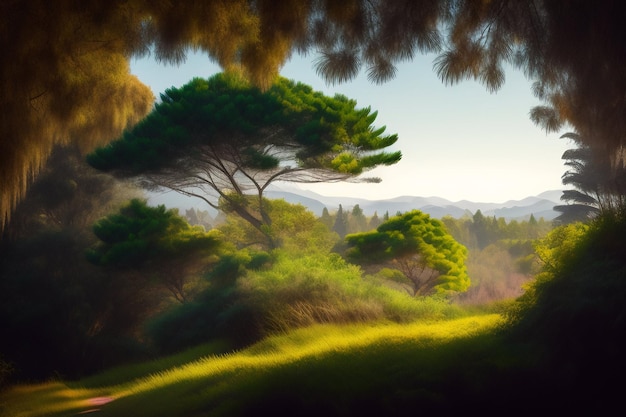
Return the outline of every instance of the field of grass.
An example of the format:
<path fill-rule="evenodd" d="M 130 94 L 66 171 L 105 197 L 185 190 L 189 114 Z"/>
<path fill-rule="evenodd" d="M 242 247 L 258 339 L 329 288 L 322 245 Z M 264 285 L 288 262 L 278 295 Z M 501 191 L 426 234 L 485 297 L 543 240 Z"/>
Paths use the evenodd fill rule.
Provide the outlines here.
<path fill-rule="evenodd" d="M 464 401 L 470 400 L 474 392 L 482 393 L 485 375 L 492 375 L 500 369 L 511 369 L 520 356 L 497 349 L 496 330 L 503 321 L 499 314 L 483 314 L 469 317 L 429 323 L 398 324 L 386 323 L 337 326 L 331 325 L 314 326 L 267 338 L 244 350 L 227 354 L 210 354 L 220 346 L 203 346 L 188 352 L 151 363 L 119 368 L 78 382 L 52 381 L 44 384 L 16 386 L 0 395 L 0 415 L 10 417 L 67 416 L 96 411 L 101 416 L 233 416 L 270 413 L 278 415 L 358 415 L 361 410 L 391 412 L 395 415 L 429 409 L 449 408 L 451 396 Z"/>

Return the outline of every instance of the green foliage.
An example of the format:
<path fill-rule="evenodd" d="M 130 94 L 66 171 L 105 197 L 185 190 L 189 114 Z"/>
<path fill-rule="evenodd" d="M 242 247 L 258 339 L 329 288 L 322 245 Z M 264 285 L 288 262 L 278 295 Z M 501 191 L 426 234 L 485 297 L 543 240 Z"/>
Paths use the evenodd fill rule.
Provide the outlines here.
<path fill-rule="evenodd" d="M 207 251 L 214 250 L 218 243 L 216 233 L 206 233 L 203 228 L 190 226 L 175 210 L 166 210 L 165 206 L 149 207 L 144 200 L 133 199 L 116 213 L 99 220 L 93 227 L 94 234 L 100 239 L 101 243 L 89 253 L 89 257 L 95 264 L 119 267 L 138 267 L 155 260 L 162 260 L 173 259 L 185 256 L 194 251 Z"/>
<path fill-rule="evenodd" d="M 536 254 L 543 264 L 544 273 L 553 273 L 561 270 L 569 265 L 571 265 L 578 255 L 579 246 L 584 239 L 589 230 L 589 226 L 583 223 L 578 222 L 567 225 L 558 227 L 553 230 L 544 238 L 538 241 L 535 247 Z"/>
<path fill-rule="evenodd" d="M 347 235 L 346 240 L 349 247 L 346 253 L 347 258 L 368 265 L 376 264 L 391 265 L 395 263 L 414 284 L 415 294 L 447 294 L 466 291 L 470 284 L 465 265 L 467 254 L 466 248 L 460 244 L 447 232 L 443 223 L 419 211 L 415 210 L 392 218 L 380 225 L 376 231 Z M 424 272 L 426 268 L 431 269 L 426 273 L 431 275 L 425 277 Z"/>
<path fill-rule="evenodd" d="M 226 137 L 238 144 L 241 155 L 247 155 L 242 166 L 264 170 L 277 168 L 277 159 L 263 150 L 270 145 L 278 147 L 285 145 L 297 146 L 299 164 L 303 167 L 318 167 L 335 168 L 339 171 L 357 174 L 378 164 L 393 164 L 400 159 L 400 152 L 363 157 L 359 153 L 383 149 L 395 143 L 397 135 L 381 136 L 384 129 L 371 129 L 376 114 L 367 109 L 356 110 L 356 101 L 341 96 L 327 97 L 305 85 L 281 78 L 265 93 L 232 74 L 218 74 L 206 80 L 197 78 L 180 88 L 169 88 L 162 96 L 162 101 L 147 118 L 117 141 L 91 154 L 88 159 L 93 166 L 103 170 L 126 170 L 136 174 L 148 171 L 157 171 L 166 167 L 177 157 L 197 150 L 198 146 L 220 146 Z M 349 156 L 354 163 L 349 169 L 337 167 L 332 161 L 341 155 Z M 277 128 L 281 135 L 274 134 Z"/>
<path fill-rule="evenodd" d="M 555 285 L 550 283 L 558 276 L 568 275 L 570 269 L 579 263 L 581 255 L 588 243 L 588 235 L 590 227 L 587 223 L 577 222 L 557 227 L 546 236 L 535 244 L 536 255 L 542 264 L 541 270 L 530 283 L 526 286 L 524 294 L 519 298 L 514 306 L 509 312 L 509 317 L 512 322 L 523 320 L 528 313 L 535 310 L 537 305 L 551 301 L 545 300 L 544 288 L 550 288 Z"/>
<path fill-rule="evenodd" d="M 315 254 L 293 257 L 288 252 L 280 250 L 276 254 L 276 260 L 270 269 L 250 271 L 239 280 L 238 289 L 242 295 L 241 302 L 248 305 L 250 309 L 257 311 L 265 334 L 272 332 L 310 325 L 316 323 L 349 323 L 365 321 L 391 320 L 401 322 L 406 322 L 418 319 L 438 319 L 459 314 L 457 309 L 440 300 L 414 298 L 405 293 L 395 291 L 372 279 L 363 279 L 360 268 L 345 261 L 337 254 Z"/>
<path fill-rule="evenodd" d="M 270 235 L 274 241 L 279 242 L 281 247 L 294 254 L 316 252 L 328 252 L 337 241 L 337 235 L 329 230 L 325 225 L 316 218 L 314 214 L 301 204 L 291 204 L 281 199 L 272 200 L 264 199 L 264 204 L 268 218 L 270 222 L 263 233 L 250 226 L 248 222 L 243 221 L 240 217 L 231 215 L 227 216 L 226 222 L 218 227 L 224 236 L 228 236 L 229 242 L 238 247 L 261 246 L 265 235 Z M 251 198 L 250 205 L 254 204 L 256 200 Z"/>
<path fill-rule="evenodd" d="M 162 354 L 177 352 L 199 344 L 221 339 L 231 347 L 240 347 L 257 340 L 261 337 L 255 311 L 241 299 L 236 287 L 238 279 L 246 274 L 248 270 L 264 269 L 272 260 L 270 253 L 241 250 L 221 256 L 205 277 L 209 286 L 190 301 L 155 316 L 147 322 L 146 333 L 152 347 Z"/>
<path fill-rule="evenodd" d="M 133 199 L 116 213 L 110 215 L 97 222 L 93 227 L 94 233 L 101 241 L 87 252 L 87 256 L 94 264 L 118 270 L 126 270 L 139 271 L 146 276 L 156 279 L 167 288 L 178 301 L 184 302 L 187 297 L 185 286 L 187 277 L 200 270 L 209 262 L 221 243 L 219 232 L 214 230 L 207 232 L 200 226 L 191 226 L 174 210 L 166 210 L 165 206 L 149 207 L 144 200 Z"/>
<path fill-rule="evenodd" d="M 602 216 L 588 224 L 574 223 L 556 228 L 536 248 L 545 264 L 542 271 L 531 284 L 509 313 L 509 320 L 513 324 L 512 335 L 515 340 L 521 340 L 541 346 L 544 352 L 544 366 L 547 373 L 567 381 L 568 385 L 576 386 L 593 380 L 592 393 L 583 394 L 607 399 L 616 394 L 616 385 L 612 382 L 626 371 L 626 363 L 623 354 L 625 348 L 626 320 L 624 301 L 626 293 L 626 265 L 624 236 L 626 232 L 626 220 Z"/>
<path fill-rule="evenodd" d="M 363 321 L 390 320 L 405 322 L 417 319 L 437 319 L 456 315 L 460 312 L 444 300 L 411 297 L 407 293 L 394 290 L 385 285 L 379 277 L 363 277 L 359 267 L 347 263 L 338 255 L 329 252 L 337 237 L 302 206 L 289 204 L 281 200 L 267 201 L 272 217 L 275 236 L 281 239 L 283 248 L 270 252 L 256 252 L 248 248 L 223 255 L 206 276 L 209 285 L 207 289 L 187 303 L 155 318 L 149 326 L 149 338 L 159 351 L 172 352 L 203 342 L 217 338 L 227 339 L 236 345 L 246 344 L 272 332 L 319 323 L 343 323 Z M 235 216 L 231 216 L 221 230 L 225 236 L 243 236 L 248 234 L 236 230 L 253 229 Z M 394 276 L 403 275 L 395 269 Z"/>
<path fill-rule="evenodd" d="M 344 238 L 347 233 L 348 224 L 348 220 L 347 213 L 345 213 L 341 204 L 340 204 L 337 212 L 335 215 L 335 219 L 332 230 L 338 234 L 340 238 Z"/>
<path fill-rule="evenodd" d="M 179 352 L 204 343 L 222 340 L 232 349 L 242 347 L 261 338 L 259 333 L 253 312 L 248 310 L 245 305 L 239 305 L 236 295 L 227 289 L 220 291 L 207 291 L 192 301 L 177 306 L 150 319 L 146 324 L 146 335 L 149 341 L 151 348 L 161 355 Z"/>

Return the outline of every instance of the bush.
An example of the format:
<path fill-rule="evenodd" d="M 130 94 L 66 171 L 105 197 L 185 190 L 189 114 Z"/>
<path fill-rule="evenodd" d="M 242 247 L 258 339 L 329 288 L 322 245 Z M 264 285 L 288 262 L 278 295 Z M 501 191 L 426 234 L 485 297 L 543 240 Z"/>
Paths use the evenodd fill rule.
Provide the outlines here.
<path fill-rule="evenodd" d="M 626 221 L 613 218 L 600 218 L 588 227 L 581 224 L 574 224 L 556 229 L 546 237 L 537 249 L 545 264 L 542 271 L 509 313 L 511 325 L 510 336 L 515 340 L 540 346 L 544 353 L 542 368 L 546 376 L 560 385 L 561 393 L 569 398 L 583 397 L 591 399 L 599 404 L 605 399 L 619 398 L 622 389 L 611 381 L 620 381 L 626 369 L 626 361 L 622 353 L 626 350 L 626 306 L 623 302 L 626 298 Z"/>
<path fill-rule="evenodd" d="M 292 258 L 282 251 L 271 269 L 251 272 L 241 279 L 238 287 L 241 292 L 243 302 L 261 316 L 264 334 L 319 323 L 346 323 L 383 320 L 405 322 L 420 319 L 435 319 L 458 314 L 459 310 L 446 301 L 432 298 L 415 298 L 381 284 L 374 278 L 363 278 L 359 267 L 346 262 L 338 254 L 312 255 Z"/>
<path fill-rule="evenodd" d="M 178 306 L 169 311 L 154 318 L 147 325 L 147 334 L 153 346 L 159 354 L 172 354 L 209 341 L 224 340 L 233 348 L 244 346 L 260 339 L 254 313 L 243 306 L 237 304 L 237 296 L 230 288 L 215 293 L 207 292 L 201 299 Z"/>
<path fill-rule="evenodd" d="M 240 251 L 223 256 L 206 277 L 210 286 L 192 301 L 175 307 L 149 321 L 146 326 L 146 334 L 159 354 L 168 354 L 181 351 L 192 346 L 218 339 L 226 340 L 234 347 L 241 347 L 258 340 L 260 336 L 257 314 L 248 306 L 241 303 L 240 295 L 236 288 L 237 279 L 244 275 L 248 269 L 259 269 L 271 262 L 271 256 L 266 252 L 256 252 Z"/>

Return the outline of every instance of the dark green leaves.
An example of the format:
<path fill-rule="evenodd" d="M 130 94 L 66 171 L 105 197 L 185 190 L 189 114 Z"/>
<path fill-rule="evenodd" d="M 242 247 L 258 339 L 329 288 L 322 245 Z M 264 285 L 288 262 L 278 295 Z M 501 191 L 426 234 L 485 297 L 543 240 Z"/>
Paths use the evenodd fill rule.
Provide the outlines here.
<path fill-rule="evenodd" d="M 93 228 L 95 235 L 100 239 L 100 243 L 88 253 L 89 259 L 96 264 L 119 267 L 140 267 L 147 262 L 154 260 L 173 259 L 177 257 L 186 255 L 193 251 L 207 251 L 216 248 L 218 244 L 217 238 L 213 234 L 204 232 L 201 228 L 193 228 L 173 210 L 166 210 L 164 206 L 152 207 L 146 205 L 144 201 L 134 199 L 116 213 L 110 215 L 96 223 Z"/>
<path fill-rule="evenodd" d="M 233 74 L 218 74 L 208 79 L 194 79 L 180 88 L 169 88 L 162 96 L 162 100 L 147 118 L 112 144 L 89 155 L 88 160 L 91 165 L 102 170 L 112 170 L 125 175 L 138 175 L 157 172 L 190 155 L 197 155 L 203 148 L 211 147 L 213 152 L 223 152 L 217 149 L 228 143 L 231 160 L 233 151 L 242 153 L 244 167 L 260 170 L 270 170 L 278 167 L 278 159 L 262 152 L 250 153 L 250 149 L 265 149 L 269 146 L 288 148 L 294 164 L 306 168 L 309 163 L 317 169 L 322 161 L 326 169 L 357 175 L 379 164 L 389 165 L 400 160 L 400 153 L 365 155 L 392 145 L 397 141 L 397 135 L 383 135 L 385 128 L 372 128 L 377 115 L 368 108 L 356 109 L 356 102 L 341 95 L 327 97 L 308 86 L 281 78 L 265 93 Z"/>

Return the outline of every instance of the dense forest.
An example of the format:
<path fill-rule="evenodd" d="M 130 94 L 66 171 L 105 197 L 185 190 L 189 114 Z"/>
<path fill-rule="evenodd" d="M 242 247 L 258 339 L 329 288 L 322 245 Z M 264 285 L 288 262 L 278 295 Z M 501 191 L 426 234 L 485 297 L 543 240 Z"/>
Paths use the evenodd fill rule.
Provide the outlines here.
<path fill-rule="evenodd" d="M 624 144 L 625 89 L 624 3 L 612 1 L 376 1 L 217 1 L 177 3 L 145 0 L 63 1 L 0 1 L 0 47 L 4 55 L 0 80 L 0 414 L 10 416 L 65 416 L 96 412 L 108 416 L 391 415 L 528 412 L 607 414 L 622 406 L 626 321 L 626 176 Z M 541 104 L 530 110 L 530 119 L 548 132 L 558 132 L 576 146 L 563 154 L 565 191 L 554 223 L 533 217 L 523 222 L 485 216 L 479 211 L 462 218 L 433 218 L 418 210 L 365 216 L 359 206 L 325 210 L 319 218 L 302 206 L 267 198 L 266 191 L 273 182 L 380 182 L 367 171 L 400 162 L 402 153 L 388 150 L 399 138 L 377 124 L 377 112 L 342 95 L 326 96 L 301 83 L 278 76 L 280 68 L 293 53 L 317 52 L 316 71 L 329 82 L 349 82 L 363 67 L 372 83 L 382 83 L 396 75 L 396 64 L 428 51 L 438 54 L 433 68 L 446 85 L 473 78 L 495 92 L 505 81 L 505 66 L 524 72 Z M 129 59 L 152 53 L 159 61 L 182 62 L 189 50 L 206 52 L 225 71 L 161 92 L 159 101 L 129 70 Z M 219 213 L 213 219 L 202 209 L 185 212 L 146 204 L 145 191 L 174 190 Z"/>

